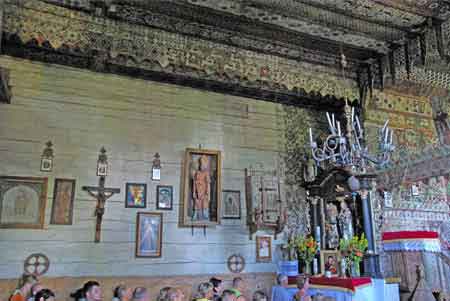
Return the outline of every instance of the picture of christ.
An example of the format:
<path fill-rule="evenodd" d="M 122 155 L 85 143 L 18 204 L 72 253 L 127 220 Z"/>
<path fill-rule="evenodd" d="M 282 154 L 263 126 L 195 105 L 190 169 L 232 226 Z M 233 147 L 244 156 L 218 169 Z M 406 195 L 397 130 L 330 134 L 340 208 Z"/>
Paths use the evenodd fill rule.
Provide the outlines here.
<path fill-rule="evenodd" d="M 137 217 L 136 250 L 136 257 L 161 257 L 161 247 L 162 225 L 162 213 L 146 213 L 140 212 Z"/>

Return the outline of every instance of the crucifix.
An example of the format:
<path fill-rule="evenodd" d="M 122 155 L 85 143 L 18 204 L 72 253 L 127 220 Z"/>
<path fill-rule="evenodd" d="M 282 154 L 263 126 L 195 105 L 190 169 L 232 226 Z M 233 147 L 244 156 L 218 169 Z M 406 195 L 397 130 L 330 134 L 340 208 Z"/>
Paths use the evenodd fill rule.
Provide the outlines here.
<path fill-rule="evenodd" d="M 97 200 L 97 205 L 95 210 L 96 222 L 95 242 L 97 243 L 100 242 L 101 229 L 101 225 L 103 216 L 105 209 L 105 202 L 116 193 L 120 193 L 120 188 L 105 188 L 105 181 L 107 174 L 107 160 L 106 151 L 104 147 L 101 148 L 99 157 L 97 165 L 97 175 L 101 177 L 99 179 L 99 184 L 97 187 L 93 186 L 83 186 L 82 189 L 88 192 L 91 196 Z"/>

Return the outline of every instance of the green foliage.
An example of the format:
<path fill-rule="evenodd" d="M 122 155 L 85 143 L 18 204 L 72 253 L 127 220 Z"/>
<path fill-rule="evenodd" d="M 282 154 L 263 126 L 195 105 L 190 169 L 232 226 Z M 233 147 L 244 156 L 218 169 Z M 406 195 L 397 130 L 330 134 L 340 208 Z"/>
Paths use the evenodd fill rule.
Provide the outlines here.
<path fill-rule="evenodd" d="M 339 246 L 340 252 L 341 250 L 342 255 L 348 259 L 348 261 L 353 262 L 357 264 L 363 259 L 364 253 L 368 247 L 368 241 L 365 237 L 364 232 L 359 238 L 358 235 L 353 236 L 352 239 L 340 239 Z"/>

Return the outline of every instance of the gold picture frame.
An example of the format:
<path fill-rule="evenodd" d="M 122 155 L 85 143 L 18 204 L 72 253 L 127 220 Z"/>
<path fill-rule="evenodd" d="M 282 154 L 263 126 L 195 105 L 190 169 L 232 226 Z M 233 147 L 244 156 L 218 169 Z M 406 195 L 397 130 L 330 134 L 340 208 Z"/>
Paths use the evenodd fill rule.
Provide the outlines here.
<path fill-rule="evenodd" d="M 271 262 L 272 260 L 272 237 L 270 236 L 257 236 L 256 239 L 256 262 Z"/>
<path fill-rule="evenodd" d="M 221 200 L 222 191 L 221 186 L 221 152 L 216 150 L 195 149 L 189 148 L 185 152 L 183 178 L 182 199 L 181 204 L 182 208 L 181 213 L 181 226 L 187 227 L 192 226 L 213 226 L 220 224 Z"/>
<path fill-rule="evenodd" d="M 321 270 L 320 273 L 324 275 L 326 275 L 326 271 L 330 271 L 332 277 L 338 277 L 340 274 L 340 264 L 341 258 L 340 251 L 336 250 L 321 250 L 320 253 Z M 331 268 L 329 267 L 327 266 L 331 266 Z"/>

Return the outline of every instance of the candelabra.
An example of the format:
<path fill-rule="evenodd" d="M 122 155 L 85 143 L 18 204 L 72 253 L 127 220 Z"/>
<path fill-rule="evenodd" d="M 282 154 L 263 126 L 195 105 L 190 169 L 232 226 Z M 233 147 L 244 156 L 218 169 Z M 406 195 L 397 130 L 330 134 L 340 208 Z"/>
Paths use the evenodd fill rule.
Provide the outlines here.
<path fill-rule="evenodd" d="M 313 133 L 312 128 L 309 128 L 309 136 L 312 155 L 317 164 L 324 163 L 328 163 L 333 166 L 348 169 L 354 173 L 365 173 L 370 163 L 374 164 L 378 168 L 384 168 L 390 161 L 391 156 L 395 148 L 393 141 L 393 132 L 388 126 L 389 120 L 386 121 L 383 127 L 378 132 L 378 145 L 376 153 L 371 154 L 368 147 L 365 143 L 364 132 L 358 116 L 355 112 L 355 108 L 350 106 L 346 100 L 345 108 L 346 126 L 344 135 L 340 121 L 336 118 L 334 114 L 326 113 L 329 133 L 324 141 L 320 146 L 313 138 Z M 344 68 L 347 63 L 343 53 L 341 63 L 344 76 Z"/>

